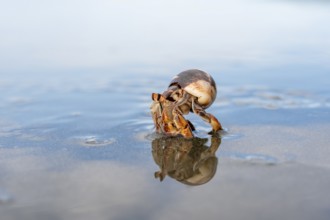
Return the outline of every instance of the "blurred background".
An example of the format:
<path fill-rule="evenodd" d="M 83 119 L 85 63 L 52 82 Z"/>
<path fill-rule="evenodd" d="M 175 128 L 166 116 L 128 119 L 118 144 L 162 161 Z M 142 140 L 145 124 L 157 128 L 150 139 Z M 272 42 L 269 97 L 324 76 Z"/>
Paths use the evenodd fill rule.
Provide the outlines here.
<path fill-rule="evenodd" d="M 330 1 L 324 0 L 159 0 L 155 1 L 147 0 L 61 0 L 53 1 L 31 0 L 13 0 L 0 2 L 0 220 L 23 219 L 27 220 L 56 219 L 109 219 L 113 220 L 134 219 L 259 219 L 330 219 L 329 171 L 330 85 Z M 198 68 L 211 74 L 217 83 L 219 96 L 208 110 L 220 120 L 225 129 L 215 141 L 208 135 L 209 125 L 193 115 L 186 116 L 195 124 L 198 147 L 195 155 L 205 155 L 201 153 L 215 142 L 212 152 L 212 176 L 206 184 L 196 187 L 185 185 L 168 176 L 161 183 L 154 179 L 154 173 L 162 167 L 163 144 L 176 145 L 176 141 L 156 139 L 149 109 L 152 92 L 162 93 L 174 75 L 190 68 Z"/>
<path fill-rule="evenodd" d="M 44 78 L 57 78 L 61 75 L 76 77 L 86 72 L 101 73 L 107 77 L 119 77 L 119 73 L 130 73 L 136 76 L 147 73 L 155 75 L 166 74 L 175 74 L 182 70 L 195 67 L 208 70 L 212 73 L 237 74 L 249 81 L 254 81 L 258 78 L 280 81 L 284 84 L 308 84 L 316 81 L 324 85 L 324 78 L 329 70 L 330 32 L 328 27 L 330 5 L 328 1 L 296 0 L 267 0 L 201 1 L 197 0 L 189 1 L 150 1 L 146 0 L 136 1 L 105 1 L 101 0 L 91 1 L 64 1 L 48 2 L 35 0 L 29 1 L 12 0 L 2 3 L 0 25 L 0 71 L 2 80 L 14 76 L 36 76 Z M 311 82 L 301 81 L 301 77 L 314 80 Z"/>

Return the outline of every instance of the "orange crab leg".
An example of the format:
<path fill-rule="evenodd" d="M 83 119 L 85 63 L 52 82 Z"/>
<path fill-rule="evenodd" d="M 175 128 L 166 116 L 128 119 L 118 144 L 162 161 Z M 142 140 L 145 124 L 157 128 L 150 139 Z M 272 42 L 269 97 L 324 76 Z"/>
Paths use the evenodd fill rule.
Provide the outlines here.
<path fill-rule="evenodd" d="M 174 122 L 177 128 L 181 128 L 178 130 L 180 130 L 180 134 L 187 138 L 192 138 L 193 136 L 193 134 L 188 122 L 187 121 L 182 115 L 178 114 L 174 117 Z"/>
<path fill-rule="evenodd" d="M 211 124 L 212 128 L 212 132 L 216 132 L 220 130 L 223 130 L 222 126 L 218 120 L 212 114 L 205 112 L 205 110 L 203 108 L 196 104 L 194 100 L 193 99 L 192 105 L 192 109 L 194 113 L 198 115 L 205 121 Z"/>

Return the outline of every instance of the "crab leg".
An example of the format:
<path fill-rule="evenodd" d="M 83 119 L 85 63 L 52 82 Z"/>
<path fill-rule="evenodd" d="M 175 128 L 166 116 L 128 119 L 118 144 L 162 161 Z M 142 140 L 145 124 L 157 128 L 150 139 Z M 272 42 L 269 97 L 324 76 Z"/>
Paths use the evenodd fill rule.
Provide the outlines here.
<path fill-rule="evenodd" d="M 154 102 L 154 104 L 153 102 L 150 108 L 152 113 L 152 117 L 154 124 L 156 128 L 156 131 L 159 131 L 160 127 L 159 126 L 159 122 L 158 124 L 159 119 L 158 114 L 159 116 L 159 103 Z"/>
<path fill-rule="evenodd" d="M 152 113 L 152 118 L 154 122 L 156 129 L 157 132 L 159 132 L 161 128 L 161 124 L 162 117 L 161 119 L 162 111 L 162 106 L 160 102 L 161 97 L 160 94 L 154 93 L 152 93 L 152 100 L 154 101 L 151 106 L 150 108 Z"/>
<path fill-rule="evenodd" d="M 213 135 L 211 139 L 211 145 L 209 149 L 212 154 L 216 154 L 215 153 L 218 149 L 221 143 L 221 138 L 219 136 Z"/>
<path fill-rule="evenodd" d="M 197 104 L 196 104 L 194 100 L 192 102 L 192 109 L 194 113 L 198 115 L 205 121 L 211 124 L 212 128 L 212 132 L 216 132 L 223 129 L 220 123 L 212 114 L 205 112 L 205 110 Z"/>
<path fill-rule="evenodd" d="M 162 117 L 161 115 L 162 121 L 162 127 L 161 125 L 163 133 L 172 133 L 177 130 L 177 127 L 173 125 L 176 125 L 172 123 L 172 120 L 170 115 L 168 115 L 167 109 L 164 109 L 162 113 Z"/>
<path fill-rule="evenodd" d="M 188 102 L 188 101 L 191 96 L 191 95 L 183 90 L 179 90 L 181 95 L 179 96 L 183 96 L 181 98 L 177 100 L 175 105 L 176 107 L 177 108 L 182 105 Z"/>
<path fill-rule="evenodd" d="M 192 138 L 193 136 L 193 134 L 189 124 L 184 118 L 181 114 L 176 114 L 174 118 L 174 122 L 177 128 L 179 128 L 180 132 L 184 137 L 188 138 Z"/>
<path fill-rule="evenodd" d="M 178 106 L 176 102 L 172 102 L 168 100 L 161 94 L 153 93 L 152 96 L 153 103 L 151 107 L 152 116 L 157 132 L 162 133 L 169 135 L 181 135 L 187 138 L 193 137 L 192 130 L 195 129 L 191 122 L 185 119 L 182 114 L 181 110 L 179 107 L 180 103 L 185 103 L 190 98 L 189 94 L 185 94 L 183 102 L 179 102 Z M 183 92 L 183 90 L 180 91 Z"/>

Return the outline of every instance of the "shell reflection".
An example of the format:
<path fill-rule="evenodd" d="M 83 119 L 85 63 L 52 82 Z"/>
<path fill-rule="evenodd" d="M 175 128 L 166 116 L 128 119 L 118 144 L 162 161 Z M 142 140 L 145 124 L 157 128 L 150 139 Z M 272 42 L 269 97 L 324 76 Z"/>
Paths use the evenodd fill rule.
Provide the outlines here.
<path fill-rule="evenodd" d="M 198 185 L 205 184 L 213 178 L 217 169 L 218 159 L 216 156 L 216 152 L 221 143 L 221 138 L 216 136 L 212 136 L 211 141 L 211 146 L 207 146 L 208 138 L 197 138 L 188 139 L 181 137 L 164 137 L 158 138 L 152 141 L 152 153 L 155 163 L 159 166 L 160 170 L 155 173 L 155 178 L 159 178 L 161 182 L 167 175 L 184 184 L 191 185 Z"/>

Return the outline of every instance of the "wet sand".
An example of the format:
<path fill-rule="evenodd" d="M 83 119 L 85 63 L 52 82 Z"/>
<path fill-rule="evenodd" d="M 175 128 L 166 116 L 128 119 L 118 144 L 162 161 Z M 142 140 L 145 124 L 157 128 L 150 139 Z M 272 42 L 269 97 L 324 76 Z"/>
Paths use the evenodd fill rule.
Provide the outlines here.
<path fill-rule="evenodd" d="M 85 1 L 77 3 L 59 0 L 54 3 L 30 2 L 26 4 L 10 1 L 4 2 L 0 10 L 0 128 L 0 220 L 57 220 L 61 219 L 84 220 L 96 219 L 101 220 L 221 219 L 230 220 L 244 219 L 249 220 L 279 219 L 302 220 L 328 220 L 330 216 L 330 147 L 330 94 L 329 67 L 330 35 L 328 27 L 330 5 L 325 1 L 223 1 L 133 1 Z M 165 138 L 154 133 L 154 127 L 149 110 L 152 92 L 162 93 L 176 74 L 189 68 L 199 68 L 211 74 L 218 87 L 218 97 L 208 111 L 220 120 L 225 130 L 212 137 L 208 133 L 210 126 L 194 115 L 186 116 L 196 126 L 195 139 Z"/>
<path fill-rule="evenodd" d="M 177 180 L 170 172 L 174 168 L 167 164 L 169 172 L 161 183 L 153 174 L 161 169 L 158 156 L 154 154 L 156 136 L 149 111 L 150 99 L 150 90 L 157 91 L 163 86 L 163 80 L 159 76 L 159 83 L 144 89 L 145 80 L 131 81 L 122 78 L 118 83 L 132 85 L 113 90 L 110 88 L 93 86 L 82 89 L 71 88 L 64 92 L 61 88 L 33 89 L 29 87 L 30 94 L 8 90 L 1 109 L 0 176 L 0 211 L 3 219 L 160 219 L 178 219 L 184 216 L 190 219 L 242 219 L 327 219 L 329 215 L 330 197 L 327 189 L 330 178 L 329 150 L 328 146 L 329 114 L 328 101 L 321 96 L 310 92 L 308 96 L 293 92 L 289 97 L 286 91 L 275 91 L 270 88 L 251 87 L 244 89 L 228 85 L 223 87 L 219 86 L 220 95 L 214 105 L 208 110 L 220 119 L 226 130 L 220 133 L 221 143 L 215 151 L 215 174 L 210 177 L 204 185 L 192 186 Z M 201 153 L 186 156 L 194 165 L 212 144 L 211 138 L 207 133 L 211 128 L 196 116 L 188 116 L 197 128 L 195 134 L 202 142 Z M 176 144 L 184 145 L 185 141 L 174 142 L 174 150 Z"/>

